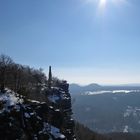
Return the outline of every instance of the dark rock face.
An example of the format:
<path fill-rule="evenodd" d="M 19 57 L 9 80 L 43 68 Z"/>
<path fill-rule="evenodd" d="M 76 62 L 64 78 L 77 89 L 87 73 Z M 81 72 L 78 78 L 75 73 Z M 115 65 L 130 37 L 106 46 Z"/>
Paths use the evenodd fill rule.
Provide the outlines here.
<path fill-rule="evenodd" d="M 48 128 L 44 126 L 45 122 L 47 125 L 47 123 L 44 118 L 47 113 L 47 108 L 45 111 L 43 108 L 44 105 L 40 103 L 34 103 L 30 101 L 31 102 L 23 102 L 22 104 L 18 104 L 11 106 L 9 106 L 9 110 L 4 110 L 4 111 L 0 113 L 0 138 L 8 140 L 23 139 L 27 140 L 30 139 L 49 139 L 49 135 Z M 40 110 L 43 110 L 43 113 L 40 113 Z M 44 133 L 43 131 L 44 129 Z M 49 127 L 49 124 L 48 125 Z"/>
<path fill-rule="evenodd" d="M 70 86 L 65 82 L 61 82 L 57 87 L 53 87 L 48 89 L 46 89 L 46 94 L 47 102 L 41 102 L 25 99 L 17 94 L 13 92 L 9 91 L 0 94 L 0 139 L 5 140 L 17 140 L 15 139 L 24 140 L 76 140 L 74 134 L 74 122 L 72 118 L 71 117 L 72 113 L 71 106 L 71 97 L 68 90 L 68 86 Z"/>
<path fill-rule="evenodd" d="M 51 107 L 53 111 L 52 115 L 52 119 L 50 120 L 50 124 L 54 124 L 53 125 L 60 128 L 61 132 L 65 135 L 67 140 L 73 140 L 75 139 L 74 132 L 74 121 L 71 117 L 72 113 L 71 104 L 71 98 L 68 88 L 69 90 L 69 83 L 68 85 L 66 81 L 61 82 L 63 83 L 59 83 L 57 87 L 53 87 L 47 91 L 46 95 L 48 99 L 48 106 L 50 106 Z"/>

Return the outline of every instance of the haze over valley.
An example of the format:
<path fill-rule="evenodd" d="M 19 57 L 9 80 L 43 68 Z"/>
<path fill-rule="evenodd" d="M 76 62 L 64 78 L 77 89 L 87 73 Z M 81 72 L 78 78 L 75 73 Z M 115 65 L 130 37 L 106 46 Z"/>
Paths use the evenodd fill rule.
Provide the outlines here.
<path fill-rule="evenodd" d="M 85 86 L 80 86 L 75 84 L 71 84 L 73 85 L 70 85 L 70 89 L 73 100 L 73 104 L 74 118 L 78 121 L 82 123 L 91 129 L 101 133 L 102 133 L 122 132 L 127 133 L 129 132 L 134 133 L 139 132 L 140 128 L 140 104 L 139 100 L 140 96 L 140 86 L 136 85 L 132 85 L 112 86 L 101 86 L 97 84 L 92 84 Z"/>

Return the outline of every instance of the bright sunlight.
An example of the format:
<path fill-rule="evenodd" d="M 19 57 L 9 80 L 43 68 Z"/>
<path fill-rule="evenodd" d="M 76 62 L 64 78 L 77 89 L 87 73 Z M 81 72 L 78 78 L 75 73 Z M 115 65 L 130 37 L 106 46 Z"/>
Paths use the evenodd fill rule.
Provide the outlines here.
<path fill-rule="evenodd" d="M 86 1 L 86 4 L 97 4 L 99 9 L 102 10 L 106 9 L 107 5 L 113 4 L 114 5 L 128 4 L 128 0 L 83 0 Z"/>
<path fill-rule="evenodd" d="M 101 6 L 105 6 L 107 1 L 108 0 L 100 0 L 99 6 L 100 5 Z"/>

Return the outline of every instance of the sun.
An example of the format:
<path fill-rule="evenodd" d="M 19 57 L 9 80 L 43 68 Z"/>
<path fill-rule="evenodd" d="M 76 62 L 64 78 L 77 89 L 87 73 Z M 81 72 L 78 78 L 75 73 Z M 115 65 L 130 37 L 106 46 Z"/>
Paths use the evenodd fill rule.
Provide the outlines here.
<path fill-rule="evenodd" d="M 106 4 L 106 0 L 100 0 L 100 5 L 105 5 Z"/>
<path fill-rule="evenodd" d="M 99 7 L 101 8 L 105 8 L 106 4 L 107 4 L 107 0 L 100 0 L 99 3 Z"/>
<path fill-rule="evenodd" d="M 104 13 L 108 10 L 110 10 L 110 7 L 114 6 L 118 7 L 119 6 L 126 5 L 130 5 L 129 1 L 127 0 L 80 0 L 84 2 L 84 5 L 91 5 L 96 6 L 97 4 L 97 12 L 102 13 Z"/>

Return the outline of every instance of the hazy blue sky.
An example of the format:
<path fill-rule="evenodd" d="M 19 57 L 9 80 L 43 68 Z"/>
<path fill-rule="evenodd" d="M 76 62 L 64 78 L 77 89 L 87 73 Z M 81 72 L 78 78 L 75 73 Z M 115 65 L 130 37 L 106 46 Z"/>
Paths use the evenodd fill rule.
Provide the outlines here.
<path fill-rule="evenodd" d="M 29 65 L 35 67 L 42 67 L 47 73 L 47 67 L 51 65 L 56 76 L 67 80 L 70 82 L 76 82 L 82 84 L 86 84 L 91 82 L 95 82 L 103 84 L 139 83 L 140 83 L 140 0 L 68 0 L 0 0 L 0 52 L 11 56 L 16 62 Z"/>

